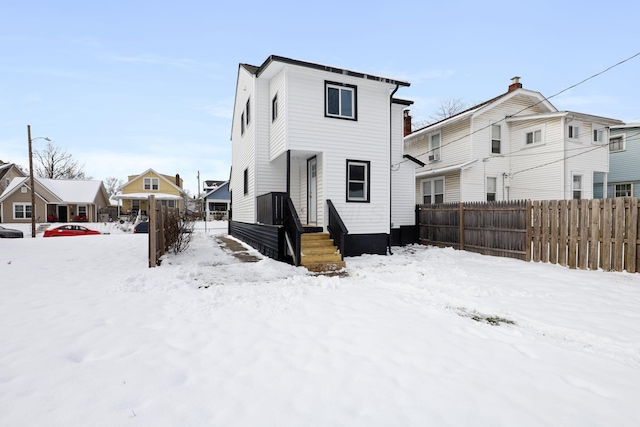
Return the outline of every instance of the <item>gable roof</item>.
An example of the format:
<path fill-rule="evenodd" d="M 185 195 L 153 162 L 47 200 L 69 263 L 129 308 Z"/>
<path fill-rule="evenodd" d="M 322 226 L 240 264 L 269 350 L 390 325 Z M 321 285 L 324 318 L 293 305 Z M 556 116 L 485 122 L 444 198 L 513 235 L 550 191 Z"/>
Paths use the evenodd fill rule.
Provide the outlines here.
<path fill-rule="evenodd" d="M 229 190 L 228 189 L 229 185 L 229 181 L 224 181 L 220 186 L 215 189 L 211 190 L 204 195 L 203 198 L 206 199 L 210 198 L 215 199 L 217 194 L 218 192 L 221 197 L 218 197 L 218 199 L 225 200 L 230 198 Z"/>
<path fill-rule="evenodd" d="M 13 168 L 22 176 L 26 176 L 25 175 L 14 163 L 3 163 L 5 164 L 0 164 L 0 179 L 3 177 Z"/>
<path fill-rule="evenodd" d="M 180 194 L 184 194 L 184 190 L 173 182 L 169 181 L 164 175 L 160 174 L 151 168 L 148 169 L 142 173 L 136 176 L 132 179 L 120 186 L 119 189 L 120 190 L 135 181 L 139 179 L 148 173 L 151 172 L 164 181 L 168 183 L 172 186 L 179 191 Z"/>
<path fill-rule="evenodd" d="M 34 178 L 34 181 L 48 191 L 61 202 L 72 203 L 85 203 L 90 204 L 94 203 L 96 196 L 101 191 L 107 201 L 109 199 L 105 188 L 101 180 L 59 180 L 40 178 Z M 23 184 L 29 185 L 29 181 L 28 177 L 14 178 L 5 190 L 0 197 L 0 202 L 16 191 Z"/>

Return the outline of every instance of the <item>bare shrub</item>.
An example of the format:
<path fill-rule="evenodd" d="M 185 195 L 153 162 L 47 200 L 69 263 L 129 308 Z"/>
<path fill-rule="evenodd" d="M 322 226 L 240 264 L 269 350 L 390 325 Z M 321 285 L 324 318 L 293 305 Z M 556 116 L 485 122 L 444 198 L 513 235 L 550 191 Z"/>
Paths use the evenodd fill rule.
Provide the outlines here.
<path fill-rule="evenodd" d="M 190 220 L 183 220 L 177 215 L 168 215 L 165 224 L 165 242 L 168 250 L 172 251 L 175 254 L 185 251 L 188 247 L 192 239 L 194 226 L 194 222 Z"/>

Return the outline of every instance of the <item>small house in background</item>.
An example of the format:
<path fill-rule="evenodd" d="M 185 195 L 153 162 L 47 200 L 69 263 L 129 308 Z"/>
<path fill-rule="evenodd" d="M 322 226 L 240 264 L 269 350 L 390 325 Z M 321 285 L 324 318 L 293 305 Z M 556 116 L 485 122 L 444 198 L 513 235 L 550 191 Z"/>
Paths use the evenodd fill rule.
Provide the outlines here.
<path fill-rule="evenodd" d="M 0 194 L 2 194 L 9 185 L 13 178 L 20 177 L 24 177 L 27 175 L 21 171 L 15 164 L 11 163 L 2 163 L 0 160 Z"/>
<path fill-rule="evenodd" d="M 640 197 L 640 123 L 631 123 L 622 125 L 612 126 L 610 130 L 609 145 L 609 171 L 608 175 L 602 174 L 597 175 L 594 184 L 594 197 L 599 198 L 622 197 Z"/>
<path fill-rule="evenodd" d="M 215 189 L 211 189 L 204 195 L 206 220 L 227 220 L 231 198 L 229 190 L 229 181 L 215 181 L 221 184 L 216 185 Z"/>
<path fill-rule="evenodd" d="M 185 208 L 184 204 L 185 194 L 183 187 L 183 181 L 177 173 L 175 176 L 160 174 L 153 169 L 149 169 L 138 175 L 133 175 L 129 176 L 127 182 L 120 187 L 118 194 L 112 196 L 112 200 L 117 200 L 121 203 L 120 208 L 121 213 L 125 215 L 136 215 L 138 214 L 147 215 L 148 207 L 148 199 L 150 195 L 154 195 L 156 200 L 161 201 L 162 205 L 179 209 L 182 213 Z"/>
<path fill-rule="evenodd" d="M 228 181 L 212 180 L 205 180 L 203 183 L 203 192 L 206 193 L 216 189 L 223 185 L 228 183 Z"/>
<path fill-rule="evenodd" d="M 96 180 L 59 180 L 40 178 L 34 178 L 35 194 L 35 207 L 34 214 L 37 222 L 96 222 L 101 220 L 99 214 L 109 207 L 109 198 L 102 181 Z M 0 207 L 3 222 L 27 223 L 31 222 L 32 212 L 30 181 L 28 177 L 19 177 L 13 179 L 8 186 L 0 196 Z"/>
<path fill-rule="evenodd" d="M 295 265 L 342 264 L 341 257 L 367 253 L 385 254 L 392 243 L 399 243 L 415 231 L 415 207 L 414 178 L 416 163 L 403 156 L 403 110 L 413 102 L 396 98 L 397 90 L 410 85 L 407 81 L 271 55 L 261 66 L 239 64 L 232 127 L 231 217 L 229 222 L 230 234 L 247 242 L 269 256 L 279 259 L 291 259 Z M 323 255 L 307 241 L 332 238 L 335 247 L 329 245 L 329 252 Z"/>
<path fill-rule="evenodd" d="M 559 111 L 539 92 L 524 89 L 518 77 L 514 77 L 505 93 L 452 116 L 412 132 L 410 122 L 404 126 L 409 132 L 404 139 L 405 151 L 426 164 L 416 171 L 415 184 L 418 204 L 451 202 L 519 200 L 524 199 L 539 200 L 586 199 L 593 198 L 594 174 L 609 172 L 609 127 L 623 124 L 620 120 L 571 111 Z"/>

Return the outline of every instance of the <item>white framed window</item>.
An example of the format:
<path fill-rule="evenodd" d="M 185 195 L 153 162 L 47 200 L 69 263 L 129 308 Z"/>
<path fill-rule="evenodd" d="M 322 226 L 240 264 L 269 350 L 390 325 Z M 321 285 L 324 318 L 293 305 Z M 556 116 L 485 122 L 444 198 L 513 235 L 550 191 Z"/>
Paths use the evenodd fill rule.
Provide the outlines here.
<path fill-rule="evenodd" d="M 614 191 L 615 197 L 632 197 L 633 193 L 633 187 L 631 183 L 622 183 L 620 184 L 615 184 L 614 187 Z"/>
<path fill-rule="evenodd" d="M 422 180 L 421 182 L 422 196 L 422 203 L 427 204 L 444 203 L 444 199 L 445 181 L 444 177 Z"/>
<path fill-rule="evenodd" d="M 330 117 L 340 118 L 353 120 L 357 120 L 357 86 L 325 81 L 325 116 Z"/>
<path fill-rule="evenodd" d="M 28 190 L 26 186 L 22 186 L 21 188 L 21 192 L 22 194 L 26 194 Z"/>
<path fill-rule="evenodd" d="M 87 206 L 85 205 L 78 205 L 77 207 L 78 213 L 77 211 L 78 216 L 82 217 L 82 216 L 86 217 L 87 215 Z"/>
<path fill-rule="evenodd" d="M 574 139 L 576 140 L 580 139 L 580 128 L 577 124 L 573 123 L 567 126 L 567 137 L 570 139 Z"/>
<path fill-rule="evenodd" d="M 144 178 L 144 190 L 159 190 L 159 178 Z"/>
<path fill-rule="evenodd" d="M 134 210 L 139 211 L 140 207 L 140 200 L 138 199 L 133 199 L 132 202 L 132 210 Z"/>
<path fill-rule="evenodd" d="M 496 200 L 497 178 L 495 177 L 487 177 L 486 180 L 486 200 L 489 201 L 494 201 Z"/>
<path fill-rule="evenodd" d="M 524 131 L 524 140 L 525 146 L 528 146 L 541 143 L 543 142 L 543 128 L 531 128 L 533 129 L 528 129 Z"/>
<path fill-rule="evenodd" d="M 170 208 L 175 208 L 175 200 L 162 200 L 161 203 L 162 206 L 166 206 Z"/>
<path fill-rule="evenodd" d="M 351 160 L 347 160 L 347 187 L 346 202 L 363 202 L 368 203 L 370 200 L 370 161 Z"/>
<path fill-rule="evenodd" d="M 32 214 L 31 203 L 17 202 L 13 204 L 13 219 L 28 219 L 32 218 Z"/>
<path fill-rule="evenodd" d="M 592 127 L 592 142 L 595 144 L 602 144 L 606 141 L 605 140 L 607 133 L 607 129 L 601 125 L 594 123 L 593 122 Z"/>
<path fill-rule="evenodd" d="M 495 124 L 491 126 L 491 153 L 494 154 L 500 154 L 501 152 L 501 125 L 497 125 Z"/>
<path fill-rule="evenodd" d="M 272 115 L 272 122 L 276 120 L 278 116 L 278 98 L 277 94 L 273 97 L 271 105 Z"/>
<path fill-rule="evenodd" d="M 436 133 L 431 135 L 430 134 L 429 145 L 429 154 L 428 158 L 430 162 L 440 161 L 441 157 L 441 133 Z"/>
<path fill-rule="evenodd" d="M 580 174 L 573 174 L 572 185 L 572 198 L 575 199 L 582 199 L 583 183 L 583 176 Z"/>
<path fill-rule="evenodd" d="M 625 149 L 625 136 L 623 135 L 618 135 L 609 138 L 609 151 L 612 152 L 624 151 Z"/>

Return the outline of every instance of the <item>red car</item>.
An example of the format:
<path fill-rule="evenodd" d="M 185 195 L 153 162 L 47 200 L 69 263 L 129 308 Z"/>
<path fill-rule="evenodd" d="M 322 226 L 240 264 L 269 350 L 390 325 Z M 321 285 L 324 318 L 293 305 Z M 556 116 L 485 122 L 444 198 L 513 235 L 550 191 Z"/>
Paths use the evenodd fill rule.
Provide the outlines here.
<path fill-rule="evenodd" d="M 43 237 L 69 236 L 90 235 L 98 235 L 103 233 L 98 231 L 89 229 L 83 226 L 79 225 L 66 224 L 53 228 L 45 230 Z"/>

